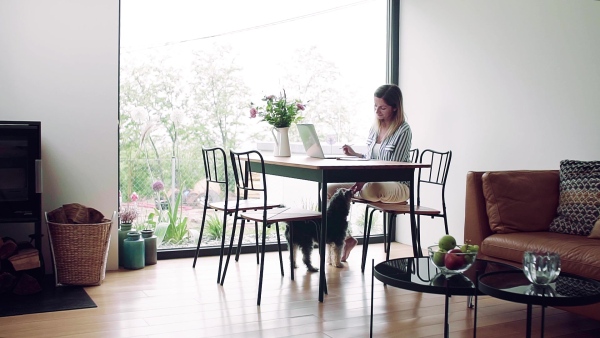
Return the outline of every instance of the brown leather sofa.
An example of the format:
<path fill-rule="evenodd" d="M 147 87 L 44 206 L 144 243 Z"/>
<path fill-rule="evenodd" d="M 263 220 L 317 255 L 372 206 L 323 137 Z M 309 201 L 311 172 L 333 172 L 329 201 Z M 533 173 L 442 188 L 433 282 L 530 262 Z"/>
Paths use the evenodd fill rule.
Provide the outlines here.
<path fill-rule="evenodd" d="M 549 226 L 556 214 L 559 200 L 559 170 L 541 170 L 537 171 L 515 171 L 471 172 L 467 173 L 464 241 L 481 246 L 477 258 L 502 262 L 522 268 L 522 258 L 525 251 L 540 250 L 560 253 L 562 271 L 593 279 L 600 280 L 600 239 L 593 239 L 583 236 L 549 232 Z M 595 319 L 600 321 L 600 303 L 592 305 L 560 308 Z"/>

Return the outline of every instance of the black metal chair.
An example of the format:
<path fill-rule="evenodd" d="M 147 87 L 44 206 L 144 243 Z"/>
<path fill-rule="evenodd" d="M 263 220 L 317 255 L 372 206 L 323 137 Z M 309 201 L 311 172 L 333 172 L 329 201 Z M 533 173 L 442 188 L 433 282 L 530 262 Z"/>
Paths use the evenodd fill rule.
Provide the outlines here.
<path fill-rule="evenodd" d="M 202 152 L 204 165 L 206 184 L 206 192 L 204 198 L 204 206 L 199 237 L 193 263 L 193 268 L 195 268 L 200 249 L 206 218 L 207 209 L 223 212 L 221 241 L 219 267 L 217 283 L 221 282 L 221 276 L 227 221 L 227 216 L 234 214 L 238 211 L 258 210 L 264 208 L 272 208 L 279 207 L 280 203 L 266 203 L 261 199 L 254 199 L 244 198 L 236 201 L 235 205 L 230 205 L 234 202 L 229 200 L 229 186 L 228 159 L 225 150 L 219 147 L 211 147 L 213 148 L 202 147 Z M 225 192 L 224 201 L 212 202 L 209 201 L 209 194 L 210 186 L 218 185 Z M 258 225 L 255 223 L 256 237 L 256 249 L 257 265 L 259 262 Z M 237 247 L 236 261 L 238 260 L 241 243 L 241 237 Z M 245 224 L 242 220 L 242 231 Z"/>
<path fill-rule="evenodd" d="M 416 195 L 415 214 L 417 219 L 416 232 L 416 239 L 413 237 L 413 243 L 416 243 L 418 252 L 422 255 L 422 250 L 420 242 L 420 232 L 421 228 L 420 221 L 420 216 L 439 217 L 444 219 L 445 234 L 448 234 L 448 226 L 445 199 L 445 187 L 452 156 L 452 151 L 443 152 L 427 149 L 420 154 L 419 163 L 425 163 L 430 164 L 431 168 L 419 168 L 418 173 Z M 365 222 L 365 230 L 363 236 L 363 249 L 361 267 L 362 272 L 364 272 L 371 228 L 372 214 L 376 210 L 384 213 L 384 230 L 389 223 L 386 253 L 386 260 L 389 260 L 392 234 L 396 226 L 396 216 L 400 214 L 410 214 L 410 206 L 406 203 L 393 203 L 369 202 L 368 207 L 373 209 L 369 218 L 368 222 Z M 441 204 L 441 210 L 421 205 L 421 184 L 429 184 L 440 188 Z"/>
<path fill-rule="evenodd" d="M 351 201 L 354 203 L 360 203 L 366 205 L 365 209 L 364 228 L 366 232 L 366 225 L 371 223 L 373 218 L 373 213 L 378 209 L 372 209 L 370 213 L 369 212 L 370 207 L 369 205 L 370 201 L 365 200 L 357 198 L 355 198 Z M 410 159 L 411 163 L 417 163 L 419 156 L 419 148 L 415 148 L 410 150 Z M 383 234 L 384 246 L 384 252 L 388 253 L 387 252 L 387 228 L 386 223 L 384 218 Z M 402 202 L 399 204 L 407 204 L 406 202 Z M 364 245 L 362 249 L 364 250 Z M 364 251 L 363 253 L 364 256 Z"/>
<path fill-rule="evenodd" d="M 280 246 L 279 237 L 279 222 L 306 221 L 314 221 L 307 226 L 320 225 L 321 216 L 321 212 L 286 207 L 272 208 L 267 208 L 268 202 L 268 194 L 264 160 L 260 152 L 255 150 L 240 152 L 230 151 L 231 160 L 236 184 L 236 193 L 238 201 L 252 192 L 257 193 L 261 195 L 264 206 L 261 211 L 253 212 L 237 212 L 234 217 L 244 220 L 262 223 L 262 237 L 259 282 L 257 305 L 261 303 L 262 286 L 264 267 L 266 232 L 267 227 L 275 224 L 277 235 L 278 246 Z M 223 272 L 223 277 L 220 284 L 223 285 L 232 249 L 236 222 L 234 219 L 234 224 L 229 251 Z M 294 268 L 293 249 L 290 254 L 291 279 L 294 280 Z M 252 170 L 250 165 L 251 159 L 258 160 L 257 164 L 261 170 Z M 284 275 L 281 251 L 279 251 L 281 274 Z M 259 179 L 253 179 L 253 175 L 258 175 Z"/>

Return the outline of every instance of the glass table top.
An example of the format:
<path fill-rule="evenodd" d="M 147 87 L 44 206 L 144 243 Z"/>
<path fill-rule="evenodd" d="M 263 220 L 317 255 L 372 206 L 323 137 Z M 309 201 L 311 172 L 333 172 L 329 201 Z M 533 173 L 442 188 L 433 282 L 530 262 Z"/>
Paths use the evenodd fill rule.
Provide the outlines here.
<path fill-rule="evenodd" d="M 411 258 L 401 258 L 379 263 L 374 267 L 374 276 L 379 280 L 392 286 L 414 291 L 438 294 L 465 295 L 473 295 L 475 292 L 475 283 L 477 275 L 481 275 L 484 273 L 496 271 L 519 270 L 512 266 L 500 263 L 483 260 L 476 260 L 468 270 L 461 274 L 450 275 L 446 276 L 430 262 L 429 257 Z"/>
<path fill-rule="evenodd" d="M 511 301 L 538 305 L 555 306 L 570 306 L 592 304 L 600 301 L 600 282 L 590 279 L 565 273 L 561 273 L 555 281 L 546 286 L 538 286 L 531 283 L 521 271 L 500 272 L 488 273 L 480 276 L 479 283 L 479 290 L 491 296 Z"/>

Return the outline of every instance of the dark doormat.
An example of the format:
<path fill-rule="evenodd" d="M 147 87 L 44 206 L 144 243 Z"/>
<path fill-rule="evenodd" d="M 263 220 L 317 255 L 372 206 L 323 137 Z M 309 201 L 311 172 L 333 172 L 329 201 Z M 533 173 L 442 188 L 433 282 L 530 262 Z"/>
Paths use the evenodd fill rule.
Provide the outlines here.
<path fill-rule="evenodd" d="M 62 286 L 54 287 L 54 278 L 49 278 L 43 282 L 42 291 L 31 295 L 21 296 L 10 293 L 0 294 L 0 317 L 38 313 L 98 307 L 81 286 Z"/>

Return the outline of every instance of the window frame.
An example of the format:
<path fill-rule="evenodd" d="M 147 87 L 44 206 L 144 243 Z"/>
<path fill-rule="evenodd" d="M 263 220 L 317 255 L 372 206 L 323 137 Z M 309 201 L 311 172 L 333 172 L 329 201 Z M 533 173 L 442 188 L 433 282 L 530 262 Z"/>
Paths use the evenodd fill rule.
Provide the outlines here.
<path fill-rule="evenodd" d="M 399 80 L 399 36 L 400 0 L 387 0 L 387 17 L 386 24 L 387 28 L 386 35 L 386 81 L 389 83 L 398 84 Z M 165 259 L 187 258 L 194 257 L 196 250 L 195 246 L 190 248 L 164 249 L 158 251 L 158 260 Z M 203 256 L 216 255 L 220 255 L 220 247 L 200 247 Z M 256 250 L 254 244 L 247 244 L 242 246 L 241 253 L 252 253 Z M 370 243 L 382 243 L 384 239 L 382 234 L 370 236 Z M 265 246 L 266 251 L 277 251 L 277 243 L 267 243 Z M 287 244 L 281 244 L 281 249 L 287 248 Z M 362 238 L 357 238 L 361 245 L 363 241 Z M 119 92 L 120 90 L 120 70 L 119 72 Z M 391 233 L 393 241 L 395 238 L 395 234 Z M 119 21 L 122 17 L 119 13 Z M 119 51 L 120 49 L 120 37 L 119 39 Z M 119 58 L 119 70 L 120 68 L 120 56 Z M 119 36 L 120 34 L 120 26 L 119 28 Z M 119 11 L 121 10 L 119 5 Z"/>

